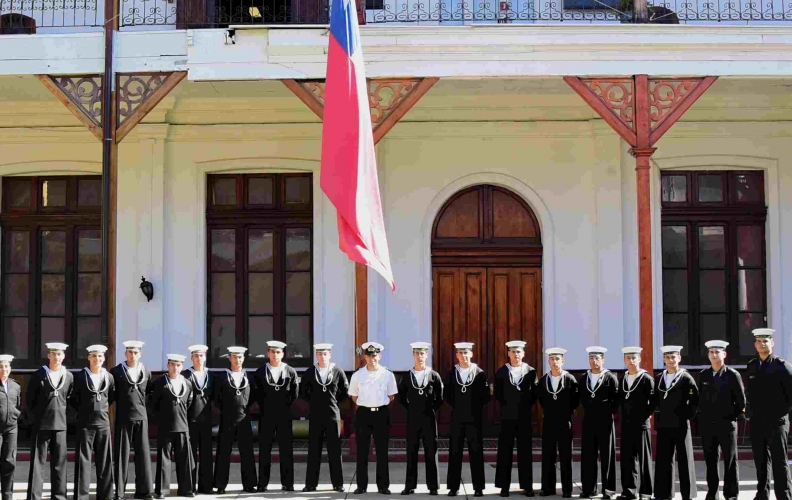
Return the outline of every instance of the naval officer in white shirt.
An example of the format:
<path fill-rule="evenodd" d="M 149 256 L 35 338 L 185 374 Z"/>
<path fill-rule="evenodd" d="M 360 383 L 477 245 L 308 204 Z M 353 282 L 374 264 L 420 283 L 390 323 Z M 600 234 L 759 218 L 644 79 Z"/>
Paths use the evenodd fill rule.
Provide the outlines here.
<path fill-rule="evenodd" d="M 355 430 L 357 438 L 357 465 L 356 469 L 357 487 L 355 494 L 365 493 L 368 485 L 368 455 L 372 434 L 374 438 L 377 459 L 376 480 L 379 493 L 389 495 L 388 447 L 390 434 L 390 418 L 388 406 L 398 392 L 395 376 L 391 371 L 379 364 L 384 346 L 375 342 L 368 342 L 361 345 L 367 365 L 353 374 L 350 381 L 349 395 L 357 407 L 355 421 Z"/>

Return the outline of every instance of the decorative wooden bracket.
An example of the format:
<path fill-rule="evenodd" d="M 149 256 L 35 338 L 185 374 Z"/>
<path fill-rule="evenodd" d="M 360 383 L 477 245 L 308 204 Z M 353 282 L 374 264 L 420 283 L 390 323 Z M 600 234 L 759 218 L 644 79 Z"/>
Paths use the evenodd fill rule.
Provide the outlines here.
<path fill-rule="evenodd" d="M 186 72 L 172 72 L 168 73 L 137 73 L 116 75 L 116 100 L 118 112 L 116 116 L 116 143 L 118 143 L 186 76 Z M 101 141 L 103 137 L 102 109 L 103 75 L 65 76 L 37 75 L 37 77 L 51 93 Z"/>
<path fill-rule="evenodd" d="M 435 78 L 416 78 L 414 79 L 368 79 L 368 86 L 369 99 L 374 140 L 376 145 L 387 133 L 420 99 L 439 79 Z M 323 117 L 325 81 L 321 80 L 283 80 L 284 84 L 322 120 Z"/>
<path fill-rule="evenodd" d="M 412 79 L 367 79 L 374 144 L 378 143 L 440 78 L 414 78 Z M 367 268 L 364 264 L 355 263 L 355 346 L 358 347 L 367 341 L 368 307 Z M 323 118 L 325 81 L 321 80 L 282 80 L 287 87 L 321 119 Z"/>
<path fill-rule="evenodd" d="M 653 364 L 652 283 L 650 171 L 650 158 L 656 150 L 655 144 L 684 114 L 715 81 L 717 77 L 693 78 L 654 79 L 644 75 L 636 75 L 631 78 L 590 78 L 564 77 L 565 82 L 607 123 L 630 145 L 630 152 L 636 159 L 636 168 L 638 223 L 640 341 L 643 352 L 644 367 L 651 372 Z"/>

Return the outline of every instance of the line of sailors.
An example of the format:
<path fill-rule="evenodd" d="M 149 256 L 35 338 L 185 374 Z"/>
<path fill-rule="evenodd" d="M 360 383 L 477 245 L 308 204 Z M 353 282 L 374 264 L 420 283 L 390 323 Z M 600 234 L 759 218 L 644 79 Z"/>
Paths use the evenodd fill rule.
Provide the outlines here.
<path fill-rule="evenodd" d="M 457 363 L 444 378 L 427 366 L 429 343 L 412 343 L 414 366 L 397 384 L 394 374 L 379 363 L 384 346 L 373 341 L 362 345 L 367 365 L 356 371 L 348 382 L 344 371 L 331 362 L 332 344 L 315 344 L 316 363 L 303 374 L 301 385 L 294 369 L 282 362 L 284 343 L 268 341 L 268 362 L 249 377 L 243 369 L 246 347 L 228 347 L 230 368 L 212 377 L 205 366 L 207 346 L 190 346 L 192 367 L 182 370 L 186 356 L 168 353 L 168 374 L 153 382 L 150 371 L 140 362 L 143 341 L 124 341 L 126 361 L 108 371 L 103 368 L 106 346 L 88 346 L 89 367 L 73 375 L 62 365 L 67 344 L 47 343 L 49 364 L 38 370 L 27 385 L 27 407 L 34 421 L 27 500 L 41 500 L 47 457 L 49 453 L 53 500 L 66 500 L 66 407 L 77 409 L 78 435 L 74 500 L 88 500 L 93 454 L 97 472 L 97 500 L 124 499 L 130 461 L 134 456 L 136 499 L 164 498 L 170 491 L 171 454 L 174 458 L 179 496 L 193 497 L 198 493 L 226 493 L 234 441 L 239 449 L 244 492 L 266 492 L 269 485 L 272 443 L 278 439 L 281 489 L 294 492 L 291 404 L 300 396 L 309 402 L 309 453 L 304 492 L 317 490 L 322 447 L 326 443 L 333 490 L 343 492 L 339 403 L 349 396 L 356 405 L 355 431 L 357 440 L 356 495 L 367 491 L 369 446 L 373 436 L 377 459 L 376 480 L 378 492 L 389 495 L 388 446 L 390 435 L 389 405 L 396 397 L 407 410 L 407 475 L 403 495 L 413 494 L 418 482 L 418 450 L 424 445 L 427 486 L 432 496 L 439 492 L 437 412 L 444 402 L 453 407 L 447 485 L 449 497 L 458 495 L 465 444 L 469 454 L 474 497 L 484 495 L 483 411 L 493 394 L 501 405 L 501 431 L 499 435 L 495 485 L 504 497 L 509 496 L 515 439 L 517 444 L 519 485 L 525 496 L 532 497 L 532 406 L 537 400 L 543 409 L 541 496 L 556 495 L 556 454 L 560 460 L 562 497 L 572 496 L 572 416 L 580 404 L 584 409 L 580 498 L 597 495 L 598 457 L 602 499 L 616 496 L 614 413 L 621 411 L 621 500 L 648 499 L 669 500 L 675 496 L 675 454 L 683 500 L 697 497 L 690 422 L 697 415 L 707 469 L 707 500 L 719 500 L 719 449 L 724 458 L 724 497 L 736 500 L 739 488 L 736 439 L 737 421 L 746 411 L 746 394 L 739 372 L 725 365 L 727 341 L 706 341 L 711 367 L 700 371 L 699 384 L 680 366 L 682 346 L 662 346 L 665 370 L 655 378 L 640 368 L 641 347 L 622 348 L 627 370 L 621 381 L 605 367 L 605 347 L 588 347 L 590 370 L 578 380 L 563 369 L 565 348 L 546 349 L 550 372 L 537 379 L 536 370 L 523 361 L 525 341 L 507 341 L 508 362 L 497 371 L 492 391 L 485 374 L 473 361 L 473 343 L 455 343 Z M 792 484 L 787 464 L 788 415 L 792 409 L 792 365 L 773 354 L 773 329 L 753 330 L 758 357 L 748 362 L 747 402 L 758 485 L 755 500 L 768 500 L 770 491 L 769 471 L 772 467 L 776 499 L 792 500 Z M 12 499 L 21 388 L 10 376 L 12 356 L 0 354 L 0 482 L 3 500 Z M 152 482 L 147 403 L 156 416 L 158 457 Z M 256 401 L 259 405 L 259 467 L 256 471 L 249 408 Z M 216 458 L 213 463 L 211 405 L 219 407 L 221 417 Z M 653 475 L 649 417 L 654 414 L 657 431 L 657 456 Z M 116 402 L 115 434 L 111 445 L 109 405 Z"/>

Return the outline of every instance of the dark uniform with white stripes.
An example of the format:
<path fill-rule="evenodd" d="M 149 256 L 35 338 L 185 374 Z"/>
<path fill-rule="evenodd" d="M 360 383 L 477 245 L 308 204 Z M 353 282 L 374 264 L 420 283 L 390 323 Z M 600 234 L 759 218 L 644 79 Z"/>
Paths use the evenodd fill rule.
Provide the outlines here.
<path fill-rule="evenodd" d="M 5 384 L 0 383 L 0 486 L 2 493 L 2 500 L 12 500 L 14 487 L 13 477 L 16 463 L 18 428 L 18 419 L 21 413 L 21 387 L 15 380 L 8 378 Z M 9 364 L 8 370 L 10 371 L 10 363 L 13 357 L 9 355 L 2 355 L 0 359 L 0 363 Z"/>
<path fill-rule="evenodd" d="M 597 452 L 599 451 L 601 466 L 602 494 L 605 500 L 616 494 L 616 450 L 614 422 L 613 416 L 618 410 L 619 397 L 618 393 L 619 383 L 617 377 L 609 371 L 603 370 L 592 388 L 590 371 L 580 379 L 580 402 L 584 409 L 581 467 L 581 497 L 590 497 L 597 494 Z"/>
<path fill-rule="evenodd" d="M 90 372 L 86 368 L 76 374 L 70 402 L 77 412 L 77 429 L 78 441 L 75 460 L 75 500 L 88 500 L 90 495 L 91 469 L 92 454 L 95 459 L 97 485 L 97 500 L 109 500 L 113 498 L 113 474 L 112 447 L 109 414 L 110 405 L 115 401 L 115 384 L 112 375 L 103 368 L 100 373 L 99 386 L 95 386 Z"/>
<path fill-rule="evenodd" d="M 211 372 L 204 370 L 204 375 L 200 382 L 192 367 L 180 372 L 191 383 L 193 396 L 192 403 L 188 411 L 190 446 L 193 457 L 192 480 L 194 491 L 201 494 L 212 494 L 213 467 L 212 414 L 213 393 L 215 385 L 214 378 Z"/>
<path fill-rule="evenodd" d="M 156 416 L 157 426 L 157 459 L 155 481 L 155 498 L 162 498 L 170 493 L 172 463 L 170 454 L 174 456 L 178 487 L 178 496 L 194 497 L 192 478 L 192 453 L 190 448 L 189 425 L 189 409 L 193 400 L 192 384 L 179 375 L 179 370 L 172 369 L 171 365 L 177 363 L 181 365 L 184 357 L 180 355 L 181 361 L 176 358 L 168 359 L 169 371 L 155 382 L 152 397 L 152 408 Z M 179 380 L 175 384 L 173 379 Z"/>
<path fill-rule="evenodd" d="M 621 383 L 620 399 L 621 417 L 620 449 L 621 455 L 620 460 L 622 493 L 619 498 L 623 500 L 648 499 L 652 498 L 653 492 L 652 450 L 650 418 L 654 410 L 655 403 L 654 394 L 654 380 L 647 371 L 639 369 L 630 383 L 629 373 L 625 373 Z M 628 352 L 624 355 L 641 353 L 637 351 Z"/>
<path fill-rule="evenodd" d="M 300 386 L 300 397 L 309 403 L 309 434 L 307 466 L 304 492 L 315 491 L 318 484 L 323 441 L 327 443 L 327 456 L 332 486 L 337 491 L 342 492 L 344 482 L 341 461 L 341 448 L 340 431 L 341 421 L 339 404 L 348 397 L 349 383 L 343 370 L 329 361 L 331 354 L 332 344 L 314 344 L 317 357 L 323 356 L 328 361 L 322 370 L 316 365 L 308 368 L 304 374 Z M 325 376 L 320 375 L 320 371 L 324 372 Z"/>

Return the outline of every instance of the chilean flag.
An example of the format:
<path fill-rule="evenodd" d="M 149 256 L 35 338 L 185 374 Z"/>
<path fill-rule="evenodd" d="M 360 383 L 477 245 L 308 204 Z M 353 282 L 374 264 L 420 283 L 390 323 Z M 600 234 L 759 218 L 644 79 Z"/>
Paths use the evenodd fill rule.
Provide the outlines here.
<path fill-rule="evenodd" d="M 355 0 L 331 0 L 329 47 L 324 102 L 320 186 L 337 210 L 340 248 L 353 261 L 369 266 L 382 275 L 395 291 L 395 285 L 391 269 L 379 189 L 367 84 L 365 78 Z"/>

